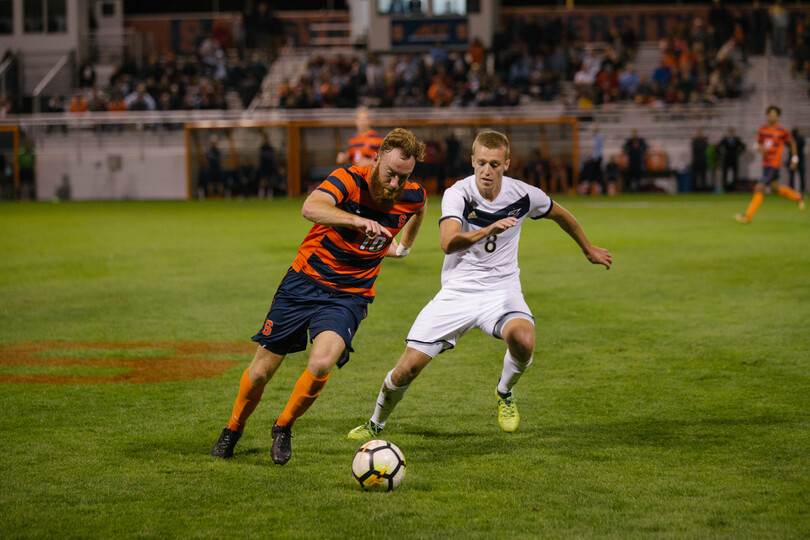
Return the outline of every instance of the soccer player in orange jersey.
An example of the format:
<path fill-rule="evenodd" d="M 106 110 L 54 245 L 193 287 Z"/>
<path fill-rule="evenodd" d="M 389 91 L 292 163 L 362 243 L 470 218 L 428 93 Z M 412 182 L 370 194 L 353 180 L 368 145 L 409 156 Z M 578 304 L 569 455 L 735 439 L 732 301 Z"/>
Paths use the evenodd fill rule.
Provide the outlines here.
<path fill-rule="evenodd" d="M 769 184 L 773 191 L 798 203 L 799 210 L 804 210 L 805 203 L 802 195 L 789 187 L 778 184 L 779 171 L 781 164 L 782 155 L 785 144 L 789 144 L 792 150 L 790 168 L 795 169 L 798 165 L 798 159 L 795 142 L 788 130 L 777 122 L 781 112 L 779 107 L 772 105 L 767 108 L 767 122 L 757 131 L 756 150 L 763 154 L 763 177 L 756 183 L 755 192 L 745 214 L 736 214 L 735 219 L 741 223 L 749 223 L 762 203 L 766 188 Z"/>
<path fill-rule="evenodd" d="M 359 107 L 356 112 L 355 121 L 357 132 L 349 141 L 347 152 L 339 152 L 337 156 L 337 163 L 340 165 L 350 164 L 356 166 L 366 166 L 371 164 L 379 148 L 383 138 L 371 127 L 369 110 L 365 107 Z"/>
<path fill-rule="evenodd" d="M 299 248 L 298 254 L 278 288 L 261 329 L 252 339 L 259 344 L 253 360 L 242 376 L 232 415 L 211 453 L 214 457 L 229 458 L 244 429 L 246 421 L 258 404 L 265 388 L 286 355 L 307 349 L 307 331 L 312 345 L 306 369 L 297 381 L 285 408 L 273 426 L 271 456 L 275 463 L 283 465 L 291 458 L 291 429 L 294 423 L 316 400 L 335 365 L 341 366 L 347 361 L 353 338 L 375 295 L 374 285 L 384 256 L 401 258 L 407 255 L 416 237 L 425 213 L 426 190 L 409 179 L 417 161 L 424 158 L 425 145 L 408 130 L 398 128 L 387 134 L 370 166 L 341 168 L 333 172 L 306 200 L 301 215 L 315 223 Z M 395 238 L 401 230 L 402 234 L 399 243 Z"/>

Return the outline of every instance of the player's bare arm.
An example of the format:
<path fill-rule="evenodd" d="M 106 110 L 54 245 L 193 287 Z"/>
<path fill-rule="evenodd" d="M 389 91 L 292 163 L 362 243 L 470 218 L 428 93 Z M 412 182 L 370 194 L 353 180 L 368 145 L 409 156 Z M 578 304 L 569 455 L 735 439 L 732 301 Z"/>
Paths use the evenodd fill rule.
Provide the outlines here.
<path fill-rule="evenodd" d="M 461 223 L 454 219 L 446 219 L 441 222 L 440 229 L 440 241 L 442 250 L 447 254 L 466 249 L 470 247 L 482 239 L 494 234 L 496 235 L 518 224 L 518 220 L 513 217 L 508 217 L 497 221 L 489 226 L 477 230 L 465 232 L 461 232 Z"/>
<path fill-rule="evenodd" d="M 385 257 L 390 257 L 401 258 L 407 255 L 414 243 L 424 218 L 426 211 L 426 203 L 421 207 L 416 214 L 413 215 L 402 229 L 399 243 L 395 238 L 391 243 Z"/>
<path fill-rule="evenodd" d="M 335 200 L 330 194 L 320 191 L 314 191 L 307 198 L 302 208 L 302 216 L 315 223 L 326 226 L 335 226 L 350 227 L 361 231 L 372 238 L 382 235 L 391 238 L 392 234 L 378 222 L 349 213 L 337 207 Z"/>
<path fill-rule="evenodd" d="M 571 213 L 564 208 L 556 202 L 547 216 L 554 221 L 568 234 L 573 238 L 580 247 L 588 260 L 593 264 L 600 264 L 610 269 L 612 262 L 612 258 L 608 250 L 591 245 L 578 222 Z"/>

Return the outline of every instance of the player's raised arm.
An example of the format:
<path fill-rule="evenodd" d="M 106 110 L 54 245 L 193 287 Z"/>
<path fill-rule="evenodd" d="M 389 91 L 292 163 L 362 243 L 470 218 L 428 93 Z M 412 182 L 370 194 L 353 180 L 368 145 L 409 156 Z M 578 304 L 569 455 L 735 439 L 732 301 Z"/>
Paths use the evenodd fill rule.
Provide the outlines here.
<path fill-rule="evenodd" d="M 462 232 L 461 228 L 461 224 L 457 219 L 450 218 L 442 220 L 440 227 L 440 241 L 442 250 L 447 254 L 466 249 L 470 247 L 482 239 L 494 234 L 499 234 L 508 229 L 518 224 L 518 220 L 513 217 L 508 217 L 497 221 L 486 227 L 476 230 L 466 232 Z"/>
<path fill-rule="evenodd" d="M 354 228 L 366 233 L 371 238 L 382 235 L 391 238 L 391 233 L 379 223 L 373 220 L 349 213 L 337 207 L 335 199 L 328 193 L 315 190 L 308 196 L 302 208 L 302 216 L 307 219 L 317 224 L 331 227 L 340 226 Z"/>
<path fill-rule="evenodd" d="M 612 262 L 612 258 L 608 250 L 591 245 L 578 222 L 571 213 L 567 211 L 564 207 L 555 202 L 547 217 L 555 222 L 568 234 L 573 238 L 580 247 L 588 260 L 593 264 L 601 264 L 610 269 Z"/>

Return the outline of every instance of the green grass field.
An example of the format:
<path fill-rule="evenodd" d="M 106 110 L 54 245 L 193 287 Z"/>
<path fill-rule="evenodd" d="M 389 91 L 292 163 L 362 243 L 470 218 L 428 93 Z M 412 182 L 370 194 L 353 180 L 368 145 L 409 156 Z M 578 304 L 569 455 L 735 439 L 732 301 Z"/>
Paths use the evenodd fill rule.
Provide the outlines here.
<path fill-rule="evenodd" d="M 317 403 L 295 424 L 292 461 L 276 467 L 269 456 L 270 431 L 306 361 L 305 352 L 289 356 L 263 395 L 232 460 L 216 461 L 208 455 L 231 411 L 240 375 L 252 357 L 244 347 L 218 352 L 213 358 L 234 362 L 222 373 L 211 378 L 149 383 L 82 383 L 81 376 L 117 376 L 130 368 L 104 364 L 107 356 L 133 361 L 176 356 L 165 342 L 246 342 L 259 329 L 276 288 L 310 225 L 300 215 L 301 200 L 268 202 L 0 204 L 0 346 L 55 341 L 90 343 L 85 350 L 60 345 L 25 362 L 0 364 L 0 376 L 74 377 L 67 384 L 1 383 L 0 537 L 392 538 L 809 538 L 810 522 L 810 213 L 800 214 L 790 201 L 769 196 L 752 224 L 743 226 L 732 219 L 748 203 L 747 195 L 557 199 L 576 215 L 593 243 L 612 250 L 614 269 L 591 266 L 553 221 L 526 222 L 522 232 L 521 263 L 524 294 L 538 321 L 535 361 L 516 388 L 521 416 L 520 430 L 509 435 L 498 428 L 494 392 L 504 351 L 503 344 L 476 331 L 466 336 L 456 349 L 438 357 L 412 386 L 383 433 L 403 450 L 409 464 L 403 487 L 392 493 L 365 493 L 351 487 L 350 463 L 357 446 L 345 433 L 369 417 L 382 379 L 401 353 L 411 321 L 438 289 L 442 255 L 438 243 L 439 200 L 434 198 L 417 244 L 408 259 L 384 262 L 376 299 L 355 340 L 351 363 L 333 374 Z"/>

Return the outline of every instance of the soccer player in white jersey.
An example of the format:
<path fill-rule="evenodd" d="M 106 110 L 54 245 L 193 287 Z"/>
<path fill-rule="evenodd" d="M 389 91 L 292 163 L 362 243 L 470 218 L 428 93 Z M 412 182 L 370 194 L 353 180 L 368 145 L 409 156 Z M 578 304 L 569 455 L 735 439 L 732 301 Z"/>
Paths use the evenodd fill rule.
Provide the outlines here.
<path fill-rule="evenodd" d="M 421 311 L 407 336 L 405 352 L 383 382 L 373 414 L 368 422 L 352 430 L 348 436 L 353 439 L 373 438 L 382 430 L 388 417 L 401 399 L 410 384 L 436 355 L 455 346 L 459 338 L 472 329 L 478 328 L 490 336 L 504 340 L 507 346 L 501 376 L 496 389 L 499 423 L 504 431 L 511 432 L 517 429 L 519 417 L 512 389 L 532 361 L 535 342 L 534 318 L 523 297 L 519 278 L 518 249 L 520 230 L 525 218 L 553 220 L 574 239 L 590 262 L 610 268 L 613 259 L 607 250 L 591 245 L 576 219 L 560 205 L 555 203 L 540 189 L 504 175 L 510 165 L 508 139 L 497 131 L 485 131 L 478 134 L 472 146 L 472 163 L 475 174 L 456 183 L 444 193 L 440 223 L 440 243 L 446 255 L 441 275 L 442 289 Z"/>

